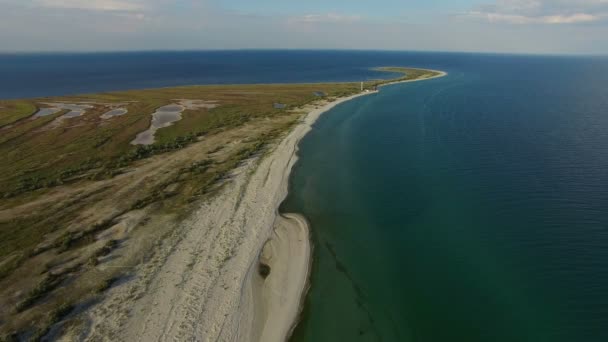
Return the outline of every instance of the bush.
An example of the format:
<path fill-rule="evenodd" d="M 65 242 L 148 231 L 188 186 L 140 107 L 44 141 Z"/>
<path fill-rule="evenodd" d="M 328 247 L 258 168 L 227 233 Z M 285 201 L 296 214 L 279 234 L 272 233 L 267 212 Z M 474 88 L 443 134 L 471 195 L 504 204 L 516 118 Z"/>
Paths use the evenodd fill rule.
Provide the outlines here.
<path fill-rule="evenodd" d="M 42 297 L 53 290 L 57 286 L 60 281 L 59 277 L 49 274 L 42 280 L 30 291 L 26 295 L 24 299 L 17 304 L 15 308 L 16 312 L 21 312 L 28 308 L 35 302 Z"/>

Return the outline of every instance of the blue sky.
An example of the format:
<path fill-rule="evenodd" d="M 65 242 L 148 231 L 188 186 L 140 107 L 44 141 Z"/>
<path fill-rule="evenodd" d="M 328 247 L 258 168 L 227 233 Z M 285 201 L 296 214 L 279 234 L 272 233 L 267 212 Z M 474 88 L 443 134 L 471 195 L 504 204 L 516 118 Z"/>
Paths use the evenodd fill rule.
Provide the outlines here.
<path fill-rule="evenodd" d="M 341 0 L 71 0 L 0 0 L 0 51 L 76 51 L 222 49 L 287 48 L 294 49 L 368 49 L 545 53 L 608 54 L 608 0 Z"/>

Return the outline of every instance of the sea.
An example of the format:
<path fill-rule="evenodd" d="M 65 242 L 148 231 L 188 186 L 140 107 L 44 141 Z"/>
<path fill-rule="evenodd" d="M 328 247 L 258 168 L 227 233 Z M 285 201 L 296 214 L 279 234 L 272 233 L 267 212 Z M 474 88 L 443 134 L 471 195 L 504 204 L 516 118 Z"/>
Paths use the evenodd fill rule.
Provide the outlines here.
<path fill-rule="evenodd" d="M 445 70 L 449 76 L 431 80 L 383 87 L 380 92 L 341 104 L 323 115 L 300 144 L 299 159 L 290 178 L 290 193 L 280 210 L 303 214 L 310 221 L 314 247 L 311 283 L 300 322 L 291 339 L 296 342 L 353 341 L 608 342 L 608 56 L 555 56 L 417 52 L 357 51 L 202 51 L 75 54 L 0 54 L 0 98 L 21 98 L 197 84 L 276 83 L 359 81 L 393 76 L 370 70 L 379 66 L 408 66 Z"/>

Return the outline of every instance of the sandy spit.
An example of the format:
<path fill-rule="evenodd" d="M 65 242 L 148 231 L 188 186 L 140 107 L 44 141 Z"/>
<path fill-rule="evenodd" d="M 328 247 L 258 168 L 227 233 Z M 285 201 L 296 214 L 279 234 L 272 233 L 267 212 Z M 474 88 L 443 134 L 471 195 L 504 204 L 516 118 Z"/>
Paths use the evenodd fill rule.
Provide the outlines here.
<path fill-rule="evenodd" d="M 303 217 L 291 214 L 279 214 L 278 207 L 287 195 L 289 174 L 297 159 L 297 147 L 299 142 L 310 130 L 315 121 L 325 112 L 342 103 L 357 97 L 372 94 L 368 92 L 338 99 L 332 102 L 305 108 L 311 112 L 265 157 L 252 161 L 235 171 L 232 179 L 217 196 L 203 205 L 175 229 L 171 236 L 157 243 L 153 256 L 133 271 L 133 278 L 110 289 L 105 298 L 84 314 L 85 329 L 64 338 L 93 341 L 286 341 L 297 322 L 307 285 L 311 262 L 311 247 L 308 225 Z M 270 272 L 264 277 L 260 271 L 260 264 L 269 266 Z"/>

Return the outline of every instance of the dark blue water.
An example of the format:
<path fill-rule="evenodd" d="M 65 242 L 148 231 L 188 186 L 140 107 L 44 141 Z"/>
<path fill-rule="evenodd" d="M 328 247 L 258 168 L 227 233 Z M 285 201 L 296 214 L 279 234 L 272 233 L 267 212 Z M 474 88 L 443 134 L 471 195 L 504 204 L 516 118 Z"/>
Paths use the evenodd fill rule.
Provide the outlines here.
<path fill-rule="evenodd" d="M 346 103 L 325 114 L 301 144 L 301 158 L 293 173 L 290 194 L 283 210 L 304 213 L 312 224 L 315 246 L 312 287 L 301 324 L 293 340 L 299 341 L 608 341 L 608 59 L 495 56 L 461 56 L 435 67 L 451 72 L 447 78 L 384 88 L 380 93 Z"/>
<path fill-rule="evenodd" d="M 462 65 L 469 65 L 479 59 L 488 60 L 488 56 L 467 54 L 441 53 L 345 51 L 200 51 L 196 52 L 143 52 L 121 53 L 55 54 L 0 54 L 0 99 L 66 95 L 121 90 L 204 84 L 280 83 L 344 81 L 360 81 L 392 76 L 369 69 L 374 67 L 396 65 L 458 68 Z"/>
<path fill-rule="evenodd" d="M 0 99 L 66 95 L 121 90 L 207 84 L 280 83 L 291 83 L 341 81 L 362 81 L 370 79 L 389 78 L 395 75 L 369 70 L 373 67 L 400 63 L 403 53 L 368 52 L 295 51 L 208 51 L 206 52 L 150 52 L 71 54 L 0 54 Z"/>

